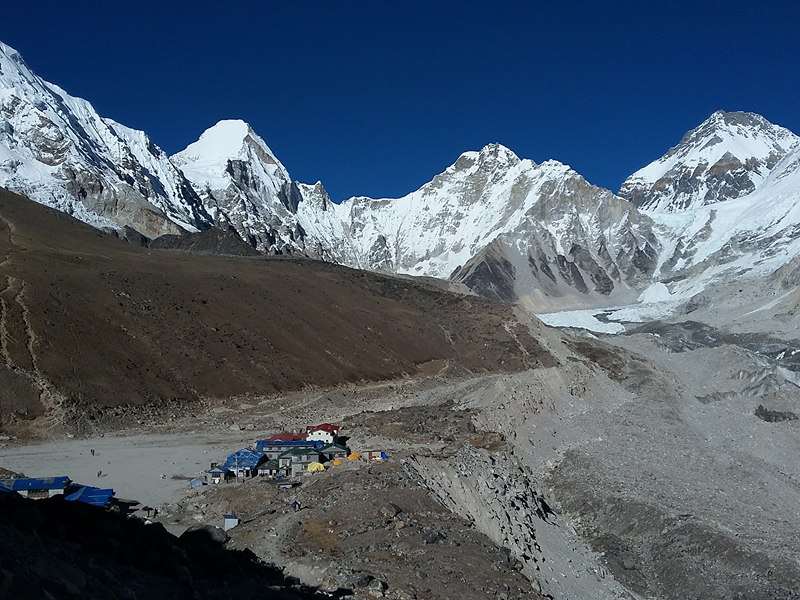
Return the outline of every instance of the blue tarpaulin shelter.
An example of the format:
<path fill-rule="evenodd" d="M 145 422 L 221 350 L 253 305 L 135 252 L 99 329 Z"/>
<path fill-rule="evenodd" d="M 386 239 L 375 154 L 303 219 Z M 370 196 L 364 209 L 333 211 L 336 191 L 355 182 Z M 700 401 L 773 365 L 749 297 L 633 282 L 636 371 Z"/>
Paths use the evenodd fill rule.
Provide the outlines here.
<path fill-rule="evenodd" d="M 110 503 L 114 495 L 114 490 L 97 488 L 91 486 L 77 485 L 70 489 L 65 497 L 65 500 L 84 503 L 92 506 L 105 507 Z"/>

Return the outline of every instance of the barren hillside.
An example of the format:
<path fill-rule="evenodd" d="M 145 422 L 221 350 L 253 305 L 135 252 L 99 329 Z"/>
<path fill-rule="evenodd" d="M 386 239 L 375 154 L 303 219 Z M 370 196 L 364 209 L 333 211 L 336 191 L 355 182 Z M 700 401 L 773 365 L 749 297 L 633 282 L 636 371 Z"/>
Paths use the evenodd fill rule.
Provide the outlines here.
<path fill-rule="evenodd" d="M 105 418 L 106 409 L 148 404 L 180 406 L 200 398 L 218 398 L 364 380 L 377 380 L 418 373 L 512 370 L 554 362 L 552 358 L 514 317 L 511 309 L 476 298 L 447 293 L 426 285 L 308 260 L 202 256 L 175 251 L 145 249 L 129 244 L 17 195 L 0 190 L 0 333 L 2 337 L 0 369 L 0 419 L 5 427 L 19 430 L 21 425 L 58 426 Z"/>

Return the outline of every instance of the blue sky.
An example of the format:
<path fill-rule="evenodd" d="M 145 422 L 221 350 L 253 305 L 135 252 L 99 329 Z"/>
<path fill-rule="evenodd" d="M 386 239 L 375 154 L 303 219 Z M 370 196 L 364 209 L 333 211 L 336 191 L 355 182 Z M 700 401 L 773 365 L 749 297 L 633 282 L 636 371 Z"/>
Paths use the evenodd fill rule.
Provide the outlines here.
<path fill-rule="evenodd" d="M 307 181 L 321 179 L 337 201 L 351 195 L 398 196 L 413 190 L 454 161 L 460 153 L 496 141 L 537 162 L 553 157 L 569 164 L 593 182 L 615 190 L 629 173 L 657 157 L 716 109 L 755 111 L 800 133 L 800 45 L 797 38 L 800 9 L 794 2 L 500 2 L 333 1 L 251 2 L 40 2 L 4 4 L 0 39 L 18 49 L 38 74 L 93 102 L 101 114 L 148 132 L 166 151 L 175 152 L 197 138 L 204 129 L 222 118 L 244 118 L 264 137 L 295 178 Z"/>

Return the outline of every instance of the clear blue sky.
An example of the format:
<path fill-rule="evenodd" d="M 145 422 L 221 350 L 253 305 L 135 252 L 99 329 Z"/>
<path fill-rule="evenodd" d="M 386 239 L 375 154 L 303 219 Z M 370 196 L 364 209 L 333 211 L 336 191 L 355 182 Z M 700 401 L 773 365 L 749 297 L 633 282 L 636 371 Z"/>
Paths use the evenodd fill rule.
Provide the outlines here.
<path fill-rule="evenodd" d="M 410 192 L 452 162 L 460 153 L 496 141 L 535 161 L 554 158 L 570 164 L 593 182 L 616 190 L 626 175 L 659 156 L 716 108 L 751 110 L 800 133 L 800 9 L 796 2 L 505 2 L 327 1 L 235 2 L 53 2 L 4 2 L 0 24 L 0 39 L 18 49 L 36 72 L 77 95 L 90 99 L 101 114 L 146 131 L 168 152 L 177 152 L 220 118 L 245 118 L 264 137 L 297 180 L 322 180 L 337 201 L 350 195 L 395 196 Z"/>

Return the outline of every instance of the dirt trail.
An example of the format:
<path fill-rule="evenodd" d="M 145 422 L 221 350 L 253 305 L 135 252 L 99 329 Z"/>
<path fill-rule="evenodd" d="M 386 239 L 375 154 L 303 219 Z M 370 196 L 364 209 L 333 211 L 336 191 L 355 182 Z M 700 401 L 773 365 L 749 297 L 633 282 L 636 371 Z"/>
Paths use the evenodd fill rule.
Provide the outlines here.
<path fill-rule="evenodd" d="M 14 230 L 13 224 L 9 221 L 0 213 L 0 238 L 5 238 L 6 241 L 0 249 L 4 255 L 2 259 L 0 259 L 0 268 L 4 268 L 11 259 L 13 247 L 15 246 L 12 235 Z"/>
<path fill-rule="evenodd" d="M 4 354 L 7 364 L 26 371 L 36 371 L 34 348 L 36 341 L 36 336 L 31 326 L 27 308 L 23 299 L 26 283 L 18 278 L 8 276 L 7 285 L 2 293 L 2 333 L 4 340 Z"/>
<path fill-rule="evenodd" d="M 4 365 L 8 368 L 12 368 L 15 366 L 10 351 L 10 346 L 13 341 L 10 336 L 7 322 L 8 316 L 8 307 L 4 296 L 10 288 L 10 277 L 4 277 L 4 283 L 0 289 L 0 356 L 2 356 Z"/>

